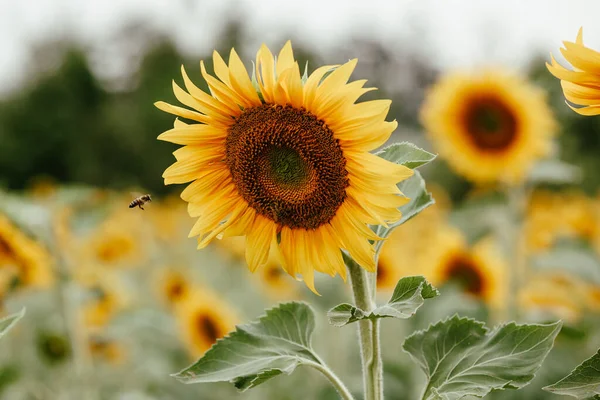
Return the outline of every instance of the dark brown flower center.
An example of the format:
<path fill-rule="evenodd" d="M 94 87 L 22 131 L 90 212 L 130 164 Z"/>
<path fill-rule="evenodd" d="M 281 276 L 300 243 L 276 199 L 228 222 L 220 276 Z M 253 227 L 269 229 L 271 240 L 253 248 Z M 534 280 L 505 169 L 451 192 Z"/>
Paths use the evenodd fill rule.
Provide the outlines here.
<path fill-rule="evenodd" d="M 484 151 L 488 151 L 492 152 L 505 150 L 513 143 L 517 135 L 517 120 L 512 110 L 505 104 L 496 98 L 490 97 L 476 97 L 469 100 L 465 106 L 464 118 L 463 122 L 472 142 L 479 148 Z"/>
<path fill-rule="evenodd" d="M 208 342 L 213 343 L 222 336 L 218 325 L 211 316 L 205 315 L 199 315 L 196 322 L 198 331 Z"/>
<path fill-rule="evenodd" d="M 269 218 L 281 226 L 285 226 L 295 229 L 315 229 L 333 218 L 346 197 L 345 188 L 349 186 L 343 153 L 331 130 L 321 121 L 307 111 L 286 106 L 265 104 L 244 111 L 230 128 L 226 143 L 226 162 L 231 172 L 233 180 L 241 196 L 260 214 Z"/>
<path fill-rule="evenodd" d="M 459 255 L 451 260 L 449 265 L 446 270 L 446 276 L 448 280 L 458 283 L 466 292 L 474 295 L 479 296 L 483 293 L 484 285 L 484 280 L 480 273 L 480 272 L 475 263 L 468 255 Z"/>

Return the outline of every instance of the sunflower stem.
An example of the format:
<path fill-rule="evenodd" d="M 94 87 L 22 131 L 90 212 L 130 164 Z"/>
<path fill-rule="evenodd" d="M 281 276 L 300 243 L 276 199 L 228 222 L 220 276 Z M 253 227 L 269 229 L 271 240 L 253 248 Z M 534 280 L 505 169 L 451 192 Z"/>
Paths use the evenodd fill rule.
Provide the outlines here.
<path fill-rule="evenodd" d="M 527 199 L 527 188 L 523 185 L 520 185 L 508 188 L 509 210 L 511 214 L 510 223 L 511 224 L 510 235 L 508 239 L 511 257 L 511 264 L 509 269 L 510 277 L 509 282 L 508 311 L 510 319 L 518 321 L 520 317 L 518 298 L 524 278 L 525 270 L 525 255 L 523 231 L 523 223 Z"/>
<path fill-rule="evenodd" d="M 379 324 L 378 320 L 365 319 L 358 321 L 362 368 L 365 400 L 379 400 L 383 399 L 383 366 L 380 349 Z M 375 307 L 375 290 L 372 290 L 371 281 L 374 277 L 369 276 L 374 274 L 370 274 L 350 258 L 345 256 L 346 264 L 349 270 L 355 306 L 366 312 L 372 311 Z"/>
<path fill-rule="evenodd" d="M 335 373 L 326 365 L 323 362 L 319 363 L 314 363 L 307 364 L 314 368 L 323 374 L 327 378 L 343 400 L 354 400 L 353 396 L 345 385 Z"/>

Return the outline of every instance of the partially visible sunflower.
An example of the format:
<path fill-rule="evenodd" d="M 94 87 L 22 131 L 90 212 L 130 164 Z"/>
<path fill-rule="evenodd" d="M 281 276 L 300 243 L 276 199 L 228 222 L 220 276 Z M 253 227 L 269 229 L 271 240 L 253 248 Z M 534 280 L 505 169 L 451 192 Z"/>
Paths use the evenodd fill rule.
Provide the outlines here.
<path fill-rule="evenodd" d="M 441 228 L 445 227 L 447 223 L 447 214 L 450 208 L 450 201 L 447 194 L 441 188 L 434 185 L 430 190 L 437 202 L 419 214 L 419 218 L 414 218 L 394 230 L 383 246 L 378 259 L 377 278 L 377 285 L 378 291 L 392 291 L 401 277 L 419 274 L 423 274 L 424 257 L 428 252 L 431 245 L 430 241 L 422 238 L 435 238 Z"/>
<path fill-rule="evenodd" d="M 97 276 L 95 283 L 87 287 L 88 293 L 88 299 L 83 305 L 82 311 L 84 322 L 88 328 L 93 329 L 101 328 L 106 326 L 114 316 L 126 306 L 127 302 L 124 289 L 116 276 L 105 273 L 101 276 Z"/>
<path fill-rule="evenodd" d="M 168 305 L 173 306 L 182 301 L 188 296 L 190 295 L 192 288 L 191 278 L 185 274 L 182 270 L 169 267 L 160 271 L 157 277 L 157 282 L 156 284 L 159 295 L 164 302 Z"/>
<path fill-rule="evenodd" d="M 560 238 L 573 238 L 585 240 L 594 245 L 597 237 L 600 237 L 600 206 L 597 199 L 593 199 L 578 191 L 556 192 L 540 190 L 533 193 L 529 202 L 525 218 L 524 228 L 528 251 L 534 253 L 550 249 Z M 565 204 L 570 205 L 565 208 Z"/>
<path fill-rule="evenodd" d="M 578 280 L 565 274 L 539 274 L 528 279 L 527 283 L 521 290 L 519 294 L 518 303 L 522 310 L 531 318 L 535 318 L 539 320 L 546 320 L 549 316 L 560 318 L 571 323 L 575 322 L 581 318 L 585 302 L 585 285 Z"/>
<path fill-rule="evenodd" d="M 421 261 L 421 269 L 429 281 L 436 286 L 440 286 L 448 282 L 454 282 L 463 288 L 464 292 L 482 300 L 492 307 L 498 309 L 506 303 L 508 287 L 507 267 L 504 262 L 502 256 L 491 238 L 484 238 L 471 247 L 467 243 L 465 238 L 459 230 L 450 226 L 440 227 L 437 234 L 429 238 L 429 250 Z"/>
<path fill-rule="evenodd" d="M 130 267 L 140 265 L 143 258 L 142 244 L 144 239 L 140 236 L 143 232 L 143 221 L 140 217 L 139 213 L 134 213 L 130 210 L 124 208 L 111 215 L 98 226 L 89 236 L 84 245 L 86 260 L 104 267 Z"/>
<path fill-rule="evenodd" d="M 569 70 L 560 65 L 551 54 L 551 64 L 546 63 L 548 70 L 557 78 L 561 80 L 561 84 L 565 98 L 570 102 L 577 105 L 584 106 L 579 108 L 574 107 L 567 103 L 569 107 L 579 114 L 588 116 L 600 114 L 600 52 L 596 51 L 584 46 L 582 28 L 580 28 L 577 35 L 575 43 L 568 41 L 563 41 L 564 47 L 559 50 L 567 61 L 573 66 L 574 70 Z"/>
<path fill-rule="evenodd" d="M 468 179 L 478 183 L 498 182 L 513 183 L 521 181 L 535 161 L 549 154 L 552 148 L 552 138 L 557 127 L 551 111 L 546 102 L 545 93 L 519 77 L 502 70 L 489 69 L 476 73 L 457 72 L 446 75 L 428 92 L 421 110 L 421 119 L 433 143 L 439 152 L 456 171 Z"/>
<path fill-rule="evenodd" d="M 120 343 L 114 340 L 101 338 L 100 337 L 92 336 L 89 340 L 89 350 L 91 355 L 96 359 L 114 365 L 122 364 L 125 360 L 126 356 L 126 352 L 124 346 Z"/>
<path fill-rule="evenodd" d="M 160 102 L 155 105 L 162 110 L 195 122 L 191 124 L 176 119 L 175 128 L 160 135 L 159 139 L 185 146 L 174 153 L 177 161 L 162 174 L 167 184 L 192 182 L 180 196 L 189 203 L 188 213 L 199 218 L 189 234 L 198 237 L 199 248 L 205 247 L 217 236 L 247 236 L 246 260 L 252 272 L 267 262 L 271 244 L 279 248 L 284 270 L 294 277 L 301 275 L 307 286 L 314 291 L 314 271 L 346 277 L 346 270 L 340 249 L 345 249 L 357 263 L 369 271 L 375 272 L 374 247 L 368 240 L 379 240 L 367 224 L 384 224 L 402 217 L 398 207 L 408 201 L 395 185 L 413 174 L 412 170 L 369 153 L 386 142 L 398 123 L 385 121 L 391 102 L 387 100 L 355 102 L 364 94 L 374 88 L 364 88 L 365 80 L 347 82 L 358 61 L 352 60 L 340 66 L 322 66 L 304 80 L 294 58 L 291 43 L 287 42 L 276 58 L 264 44 L 257 53 L 254 79 L 250 78 L 244 64 L 232 48 L 228 65 L 217 52 L 212 53 L 216 78 L 207 73 L 203 61 L 200 66 L 211 93 L 206 93 L 193 84 L 182 67 L 182 75 L 187 92 L 174 82 L 173 89 L 178 100 L 192 110 Z"/>
<path fill-rule="evenodd" d="M 234 329 L 238 320 L 235 313 L 226 302 L 207 289 L 202 288 L 194 290 L 192 294 L 176 305 L 176 317 L 182 337 L 187 346 L 189 352 L 192 357 L 199 357 L 215 343 L 217 339 L 221 338 Z"/>
<path fill-rule="evenodd" d="M 29 287 L 38 287 L 42 288 L 49 287 L 52 283 L 54 279 L 52 270 L 53 260 L 51 255 L 41 243 L 30 237 L 15 225 L 4 215 L 0 214 L 0 268 L 3 272 L 3 281 L 7 282 L 12 281 L 18 286 Z"/>

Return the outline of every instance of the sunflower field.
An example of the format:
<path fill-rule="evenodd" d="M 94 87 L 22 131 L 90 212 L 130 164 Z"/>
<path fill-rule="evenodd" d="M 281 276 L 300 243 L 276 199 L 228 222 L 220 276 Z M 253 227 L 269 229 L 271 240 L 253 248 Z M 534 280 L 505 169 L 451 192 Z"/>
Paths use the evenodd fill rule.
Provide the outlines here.
<path fill-rule="evenodd" d="M 171 39 L 142 26 L 128 27 L 120 38 L 136 42 L 138 50 L 127 79 L 108 79 L 93 68 L 92 52 L 73 40 L 40 43 L 31 68 L 33 78 L 0 99 L 0 400 L 306 399 L 425 400 L 491 399 L 600 399 L 600 62 L 600 53 L 587 45 L 582 28 L 560 46 L 532 56 L 524 70 L 499 63 L 468 68 L 440 68 L 417 51 L 391 48 L 370 39 L 353 39 L 324 55 L 297 38 L 256 45 L 246 40 L 243 21 L 230 20 L 207 54 L 185 55 Z"/>

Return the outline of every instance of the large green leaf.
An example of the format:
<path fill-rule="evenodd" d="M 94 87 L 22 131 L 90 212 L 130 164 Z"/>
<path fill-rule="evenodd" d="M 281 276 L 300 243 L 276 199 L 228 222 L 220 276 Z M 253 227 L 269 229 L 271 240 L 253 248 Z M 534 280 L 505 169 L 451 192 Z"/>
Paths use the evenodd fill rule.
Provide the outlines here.
<path fill-rule="evenodd" d="M 585 361 L 574 369 L 569 375 L 552 385 L 544 387 L 544 390 L 552 392 L 556 394 L 572 396 L 578 399 L 591 399 L 600 398 L 600 350 L 594 355 Z"/>
<path fill-rule="evenodd" d="M 406 166 L 413 169 L 428 163 L 435 159 L 436 155 L 426 151 L 409 142 L 402 142 L 400 143 L 396 143 L 389 146 L 377 153 L 378 156 L 392 162 Z"/>
<path fill-rule="evenodd" d="M 21 311 L 7 316 L 0 319 L 0 338 L 4 336 L 25 314 L 25 309 L 24 307 Z"/>
<path fill-rule="evenodd" d="M 431 285 L 424 277 L 420 276 L 404 277 L 398 282 L 390 300 L 384 305 L 379 307 L 368 313 L 350 304 L 345 303 L 332 308 L 328 313 L 329 323 L 335 326 L 342 326 L 363 319 L 373 319 L 390 317 L 404 319 L 410 318 L 419 309 L 426 299 L 434 298 L 439 295 L 438 290 Z"/>
<path fill-rule="evenodd" d="M 237 326 L 235 331 L 219 341 L 195 363 L 173 376 L 182 382 L 187 383 L 218 382 L 229 381 L 242 391 L 256 386 L 282 373 L 291 374 L 297 366 L 305 364 L 311 365 L 322 364 L 311 348 L 311 339 L 315 326 L 314 312 L 307 304 L 295 302 L 281 304 L 267 311 L 265 316 L 254 322 Z"/>
<path fill-rule="evenodd" d="M 490 331 L 480 322 L 471 319 L 455 316 L 431 326 L 426 330 L 416 332 L 405 340 L 403 347 L 419 365 L 427 376 L 427 385 L 422 398 L 426 400 L 454 400 L 469 396 L 483 397 L 493 390 L 522 388 L 532 380 L 552 346 L 555 338 L 561 328 L 562 322 L 546 325 L 530 324 L 520 325 L 510 323 L 497 327 Z"/>

